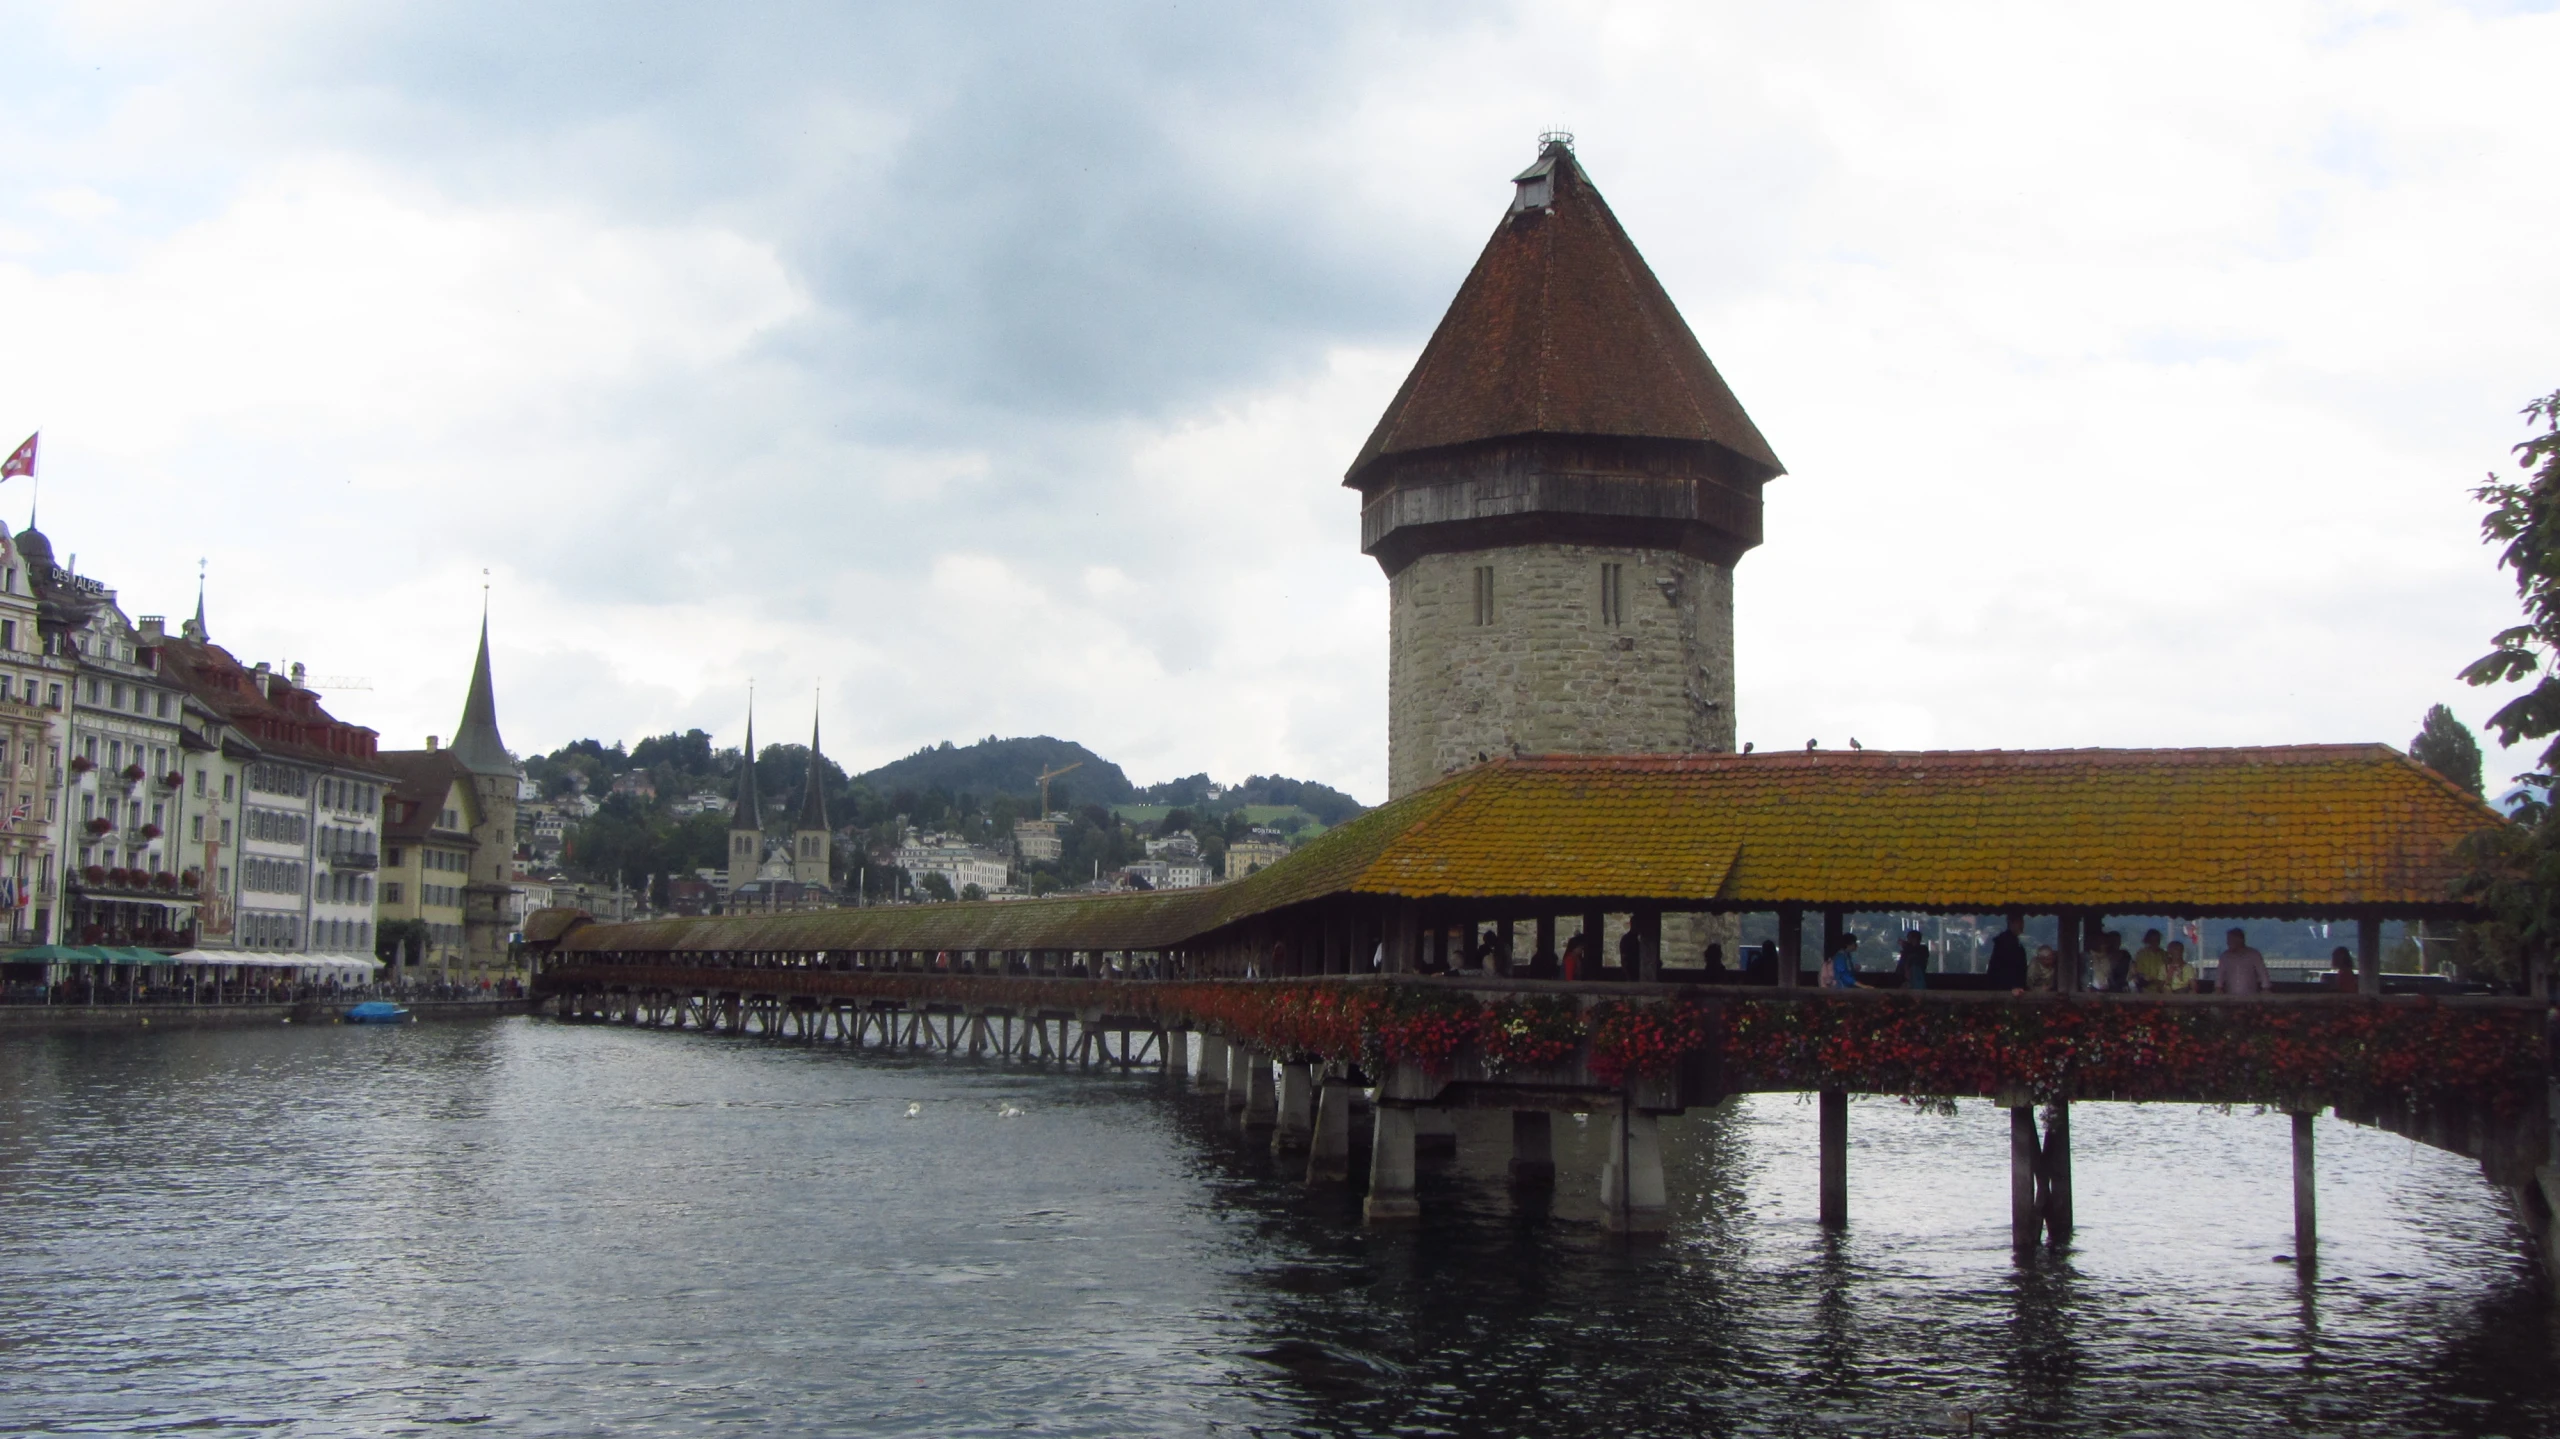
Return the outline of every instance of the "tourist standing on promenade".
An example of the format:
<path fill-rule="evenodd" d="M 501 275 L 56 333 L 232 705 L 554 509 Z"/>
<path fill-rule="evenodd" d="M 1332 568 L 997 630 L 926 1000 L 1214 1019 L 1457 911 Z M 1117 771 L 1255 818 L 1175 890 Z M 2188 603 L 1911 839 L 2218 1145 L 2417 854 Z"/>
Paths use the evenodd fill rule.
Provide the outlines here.
<path fill-rule="evenodd" d="M 2237 996 L 2259 995 L 2270 992 L 2271 979 L 2262 954 L 2247 944 L 2244 930 L 2236 927 L 2227 931 L 2226 949 L 2219 957 L 2220 967 L 2216 984 L 2218 994 Z"/>

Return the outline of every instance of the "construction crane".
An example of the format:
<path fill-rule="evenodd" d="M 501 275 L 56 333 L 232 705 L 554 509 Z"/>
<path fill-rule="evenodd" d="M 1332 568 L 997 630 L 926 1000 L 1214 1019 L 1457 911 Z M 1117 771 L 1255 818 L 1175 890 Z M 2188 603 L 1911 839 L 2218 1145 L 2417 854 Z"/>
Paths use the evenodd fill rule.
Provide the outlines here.
<path fill-rule="evenodd" d="M 1040 791 L 1040 816 L 1045 820 L 1050 813 L 1049 802 L 1049 784 L 1054 779 L 1081 767 L 1083 761 L 1078 761 L 1056 769 L 1044 768 L 1038 779 Z"/>

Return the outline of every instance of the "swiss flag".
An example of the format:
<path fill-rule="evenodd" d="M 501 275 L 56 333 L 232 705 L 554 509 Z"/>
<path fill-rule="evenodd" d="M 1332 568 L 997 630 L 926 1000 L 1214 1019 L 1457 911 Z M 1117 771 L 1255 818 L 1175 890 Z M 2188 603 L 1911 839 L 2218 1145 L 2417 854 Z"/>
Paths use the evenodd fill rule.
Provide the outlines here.
<path fill-rule="evenodd" d="M 32 434 L 4 461 L 0 461 L 0 481 L 22 475 L 31 476 L 35 475 L 39 434 Z"/>

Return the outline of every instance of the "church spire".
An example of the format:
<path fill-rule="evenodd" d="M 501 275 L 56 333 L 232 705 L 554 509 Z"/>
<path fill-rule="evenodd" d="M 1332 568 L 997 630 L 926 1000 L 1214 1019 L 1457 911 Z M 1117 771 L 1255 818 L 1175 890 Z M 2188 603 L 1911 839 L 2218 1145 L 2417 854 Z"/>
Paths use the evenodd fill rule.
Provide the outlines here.
<path fill-rule="evenodd" d="M 813 697 L 812 733 L 809 749 L 809 761 L 797 826 L 798 831 L 824 831 L 828 829 L 821 770 L 820 730 L 817 700 Z"/>
<path fill-rule="evenodd" d="M 757 791 L 755 771 L 756 751 L 753 733 L 752 688 L 749 699 L 746 735 L 731 825 L 732 832 L 762 830 L 761 806 Z"/>
<path fill-rule="evenodd" d="M 488 616 L 484 605 L 483 626 L 465 708 L 450 749 L 465 768 L 476 774 L 511 776 L 515 773 L 513 760 L 500 736 L 496 720 L 490 660 Z"/>

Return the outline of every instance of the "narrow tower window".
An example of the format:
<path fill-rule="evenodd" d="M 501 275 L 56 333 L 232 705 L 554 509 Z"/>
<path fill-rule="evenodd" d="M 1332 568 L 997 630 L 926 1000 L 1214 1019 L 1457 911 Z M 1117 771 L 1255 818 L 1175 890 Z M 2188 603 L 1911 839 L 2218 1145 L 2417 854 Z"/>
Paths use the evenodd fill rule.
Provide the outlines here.
<path fill-rule="evenodd" d="M 1623 589 L 1623 565 L 1619 563 L 1605 563 L 1601 566 L 1600 581 L 1600 612 L 1603 625 L 1613 627 L 1622 625 L 1625 620 Z"/>
<path fill-rule="evenodd" d="M 1493 623 L 1494 613 L 1493 568 L 1489 566 L 1476 566 L 1473 571 L 1474 593 L 1474 625 L 1487 626 Z"/>

